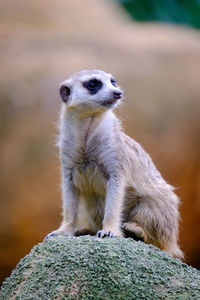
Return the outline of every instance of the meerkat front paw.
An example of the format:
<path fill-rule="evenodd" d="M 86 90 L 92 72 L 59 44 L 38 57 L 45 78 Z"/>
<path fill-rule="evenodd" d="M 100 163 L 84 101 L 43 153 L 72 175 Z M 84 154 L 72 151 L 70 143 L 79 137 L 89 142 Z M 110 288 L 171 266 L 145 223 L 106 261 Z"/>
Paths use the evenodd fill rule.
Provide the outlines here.
<path fill-rule="evenodd" d="M 66 236 L 70 236 L 73 235 L 65 232 L 61 232 L 58 230 L 56 230 L 48 234 L 47 235 L 44 239 L 44 241 L 45 241 L 51 238 L 52 237 L 60 235 Z"/>
<path fill-rule="evenodd" d="M 50 233 L 46 235 L 46 236 L 43 241 L 45 241 L 54 236 L 55 236 L 59 235 L 55 232 L 57 231 L 54 231 Z"/>
<path fill-rule="evenodd" d="M 44 242 L 45 241 L 52 237 L 60 235 L 67 236 L 73 236 L 73 232 L 71 229 L 67 228 L 64 228 L 62 227 L 57 230 L 50 232 L 52 233 L 46 234 L 48 235 L 44 238 Z"/>
<path fill-rule="evenodd" d="M 110 238 L 115 237 L 121 237 L 122 235 L 122 233 L 120 232 L 116 232 L 109 230 L 101 230 L 97 232 L 96 236 L 101 238 L 110 237 Z"/>

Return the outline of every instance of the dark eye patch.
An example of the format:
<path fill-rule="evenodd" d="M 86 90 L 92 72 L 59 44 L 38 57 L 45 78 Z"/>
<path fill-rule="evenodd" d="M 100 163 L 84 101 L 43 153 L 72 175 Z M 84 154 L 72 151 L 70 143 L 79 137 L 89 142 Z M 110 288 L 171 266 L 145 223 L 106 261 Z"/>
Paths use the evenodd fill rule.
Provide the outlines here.
<path fill-rule="evenodd" d="M 111 80 L 110 80 L 113 86 L 116 87 L 117 87 L 117 81 L 116 83 L 115 79 L 111 78 Z"/>
<path fill-rule="evenodd" d="M 101 81 L 94 78 L 95 79 L 88 80 L 90 81 L 83 82 L 83 86 L 88 89 L 89 93 L 92 95 L 96 94 L 102 87 L 102 85 L 103 85 Z"/>

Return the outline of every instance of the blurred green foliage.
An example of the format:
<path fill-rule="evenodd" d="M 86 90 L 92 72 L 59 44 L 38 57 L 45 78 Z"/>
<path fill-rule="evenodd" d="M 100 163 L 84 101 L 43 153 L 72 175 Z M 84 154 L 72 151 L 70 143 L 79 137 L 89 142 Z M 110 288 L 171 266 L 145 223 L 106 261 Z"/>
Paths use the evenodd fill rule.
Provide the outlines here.
<path fill-rule="evenodd" d="M 133 19 L 140 21 L 158 21 L 162 22 L 182 24 L 186 24 L 193 27 L 200 28 L 200 0 L 117 0 L 125 9 L 129 13 Z"/>

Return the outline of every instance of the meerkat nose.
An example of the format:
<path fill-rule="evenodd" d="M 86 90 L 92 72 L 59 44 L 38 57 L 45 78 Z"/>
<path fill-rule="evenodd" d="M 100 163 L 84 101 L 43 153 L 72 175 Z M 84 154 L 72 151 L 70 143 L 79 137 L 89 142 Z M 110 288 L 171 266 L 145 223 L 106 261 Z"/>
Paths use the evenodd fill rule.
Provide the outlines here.
<path fill-rule="evenodd" d="M 122 93 L 120 92 L 113 92 L 113 95 L 114 99 L 120 99 L 122 95 Z"/>

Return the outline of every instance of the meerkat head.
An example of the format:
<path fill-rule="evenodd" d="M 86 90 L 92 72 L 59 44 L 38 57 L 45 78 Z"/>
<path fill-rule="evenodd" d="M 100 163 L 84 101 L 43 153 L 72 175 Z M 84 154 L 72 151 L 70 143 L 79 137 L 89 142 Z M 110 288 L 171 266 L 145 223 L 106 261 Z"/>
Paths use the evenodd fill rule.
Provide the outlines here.
<path fill-rule="evenodd" d="M 117 106 L 119 102 L 122 97 L 122 92 L 120 88 L 112 75 L 103 71 L 99 70 L 84 70 L 70 76 L 68 79 L 61 83 L 60 88 L 60 93 L 62 100 L 67 107 L 76 108 L 93 112 L 104 111 L 108 109 L 112 109 Z"/>

